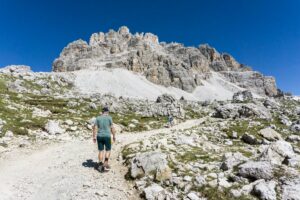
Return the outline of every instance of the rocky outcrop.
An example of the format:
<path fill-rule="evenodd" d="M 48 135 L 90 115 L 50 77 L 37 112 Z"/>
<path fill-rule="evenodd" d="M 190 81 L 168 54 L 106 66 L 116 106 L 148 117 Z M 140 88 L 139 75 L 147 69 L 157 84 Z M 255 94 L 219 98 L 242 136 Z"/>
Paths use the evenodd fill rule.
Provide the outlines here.
<path fill-rule="evenodd" d="M 124 26 L 117 31 L 111 30 L 107 33 L 100 32 L 91 35 L 89 43 L 82 40 L 75 41 L 67 45 L 63 50 L 58 58 L 53 61 L 53 72 L 73 71 L 85 69 L 89 69 L 96 70 L 102 68 L 124 68 L 142 74 L 151 82 L 165 86 L 172 86 L 190 92 L 192 92 L 197 86 L 202 85 L 202 81 L 208 79 L 213 71 L 221 73 L 230 81 L 237 84 L 241 87 L 249 89 L 262 95 L 276 95 L 277 90 L 275 80 L 269 77 L 265 77 L 257 72 L 250 71 L 250 68 L 237 62 L 232 56 L 227 53 L 219 53 L 213 48 L 206 44 L 198 47 L 186 47 L 181 44 L 160 42 L 157 36 L 150 33 L 141 33 L 131 34 L 128 28 Z"/>
<path fill-rule="evenodd" d="M 261 73 L 254 71 L 239 72 L 235 71 L 225 71 L 227 72 L 222 72 L 222 76 L 223 74 L 230 82 L 234 83 L 243 88 L 244 88 L 248 89 L 257 94 L 264 95 L 272 96 L 276 96 L 278 92 L 277 90 L 275 78 L 273 77 L 267 77 L 262 75 Z"/>
<path fill-rule="evenodd" d="M 269 111 L 264 107 L 263 106 L 251 103 L 247 103 L 249 104 L 228 104 L 216 107 L 214 115 L 215 117 L 220 118 L 226 119 L 231 118 L 241 118 L 256 117 L 264 119 L 270 119 L 271 117 L 271 115 Z"/>
<path fill-rule="evenodd" d="M 0 73 L 25 73 L 32 72 L 30 66 L 22 65 L 10 65 L 8 66 L 7 66 L 3 68 L 0 69 Z"/>

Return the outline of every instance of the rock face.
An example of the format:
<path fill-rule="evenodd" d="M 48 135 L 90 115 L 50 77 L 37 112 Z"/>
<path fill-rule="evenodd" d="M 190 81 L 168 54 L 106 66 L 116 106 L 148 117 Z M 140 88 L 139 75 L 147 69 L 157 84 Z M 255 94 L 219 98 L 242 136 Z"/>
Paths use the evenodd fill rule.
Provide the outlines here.
<path fill-rule="evenodd" d="M 242 72 L 234 72 L 230 71 L 232 72 L 222 72 L 222 74 L 226 77 L 232 82 L 236 84 L 241 87 L 251 89 L 252 92 L 259 94 L 265 94 L 269 96 L 274 96 L 278 93 L 275 80 L 274 77 L 266 77 L 261 74 L 258 72 L 252 71 Z"/>
<path fill-rule="evenodd" d="M 89 43 L 82 40 L 75 41 L 67 45 L 63 50 L 58 58 L 53 61 L 53 72 L 73 71 L 85 69 L 116 68 L 124 68 L 142 74 L 151 82 L 165 86 L 173 86 L 189 92 L 192 92 L 197 86 L 202 85 L 202 81 L 208 79 L 213 71 L 224 75 L 227 80 L 235 83 L 239 86 L 243 88 L 249 89 L 261 95 L 268 95 L 272 96 L 277 94 L 277 90 L 274 78 L 270 77 L 266 77 L 257 72 L 250 71 L 250 68 L 237 62 L 232 56 L 226 53 L 219 53 L 213 48 L 206 44 L 198 47 L 186 47 L 181 44 L 175 43 L 159 43 L 158 37 L 150 33 L 141 33 L 131 34 L 128 28 L 123 26 L 117 31 L 111 30 L 107 33 L 100 32 L 91 35 Z"/>

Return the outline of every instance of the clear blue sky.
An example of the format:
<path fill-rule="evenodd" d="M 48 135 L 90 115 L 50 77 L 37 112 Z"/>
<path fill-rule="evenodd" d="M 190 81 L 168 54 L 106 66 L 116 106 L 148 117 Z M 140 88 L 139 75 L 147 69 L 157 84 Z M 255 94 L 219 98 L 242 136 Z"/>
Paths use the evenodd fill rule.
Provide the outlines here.
<path fill-rule="evenodd" d="M 50 71 L 52 62 L 59 54 L 63 47 L 72 41 L 81 38 L 87 41 L 92 33 L 102 31 L 106 32 L 111 28 L 116 29 L 122 25 L 127 25 L 132 32 L 151 32 L 158 35 L 161 41 L 169 42 L 174 41 L 183 43 L 187 46 L 197 46 L 202 43 L 208 43 L 221 52 L 227 52 L 233 55 L 238 61 L 249 65 L 267 75 L 275 76 L 279 87 L 284 90 L 300 95 L 300 0 L 212 0 L 208 1 L 196 0 L 171 0 L 104 0 L 47 0 L 0 0 L 0 66 L 12 64 L 24 64 L 32 66 L 34 71 Z"/>

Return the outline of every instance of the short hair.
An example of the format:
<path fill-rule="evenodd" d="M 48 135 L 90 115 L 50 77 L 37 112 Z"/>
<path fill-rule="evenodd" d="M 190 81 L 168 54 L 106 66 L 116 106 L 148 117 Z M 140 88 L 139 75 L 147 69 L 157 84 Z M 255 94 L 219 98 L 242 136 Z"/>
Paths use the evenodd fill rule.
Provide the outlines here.
<path fill-rule="evenodd" d="M 102 110 L 102 112 L 109 112 L 109 111 L 108 107 L 104 107 Z"/>

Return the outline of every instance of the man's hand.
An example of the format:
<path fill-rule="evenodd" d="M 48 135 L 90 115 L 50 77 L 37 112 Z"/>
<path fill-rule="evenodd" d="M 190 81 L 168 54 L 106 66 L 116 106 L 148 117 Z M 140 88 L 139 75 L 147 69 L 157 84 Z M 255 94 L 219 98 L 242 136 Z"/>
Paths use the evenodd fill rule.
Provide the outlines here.
<path fill-rule="evenodd" d="M 113 139 L 114 144 L 116 142 L 116 138 L 114 134 Z"/>
<path fill-rule="evenodd" d="M 93 137 L 93 142 L 96 143 L 96 139 L 97 138 Z"/>

